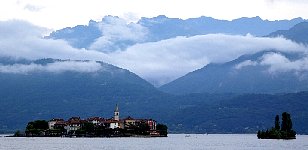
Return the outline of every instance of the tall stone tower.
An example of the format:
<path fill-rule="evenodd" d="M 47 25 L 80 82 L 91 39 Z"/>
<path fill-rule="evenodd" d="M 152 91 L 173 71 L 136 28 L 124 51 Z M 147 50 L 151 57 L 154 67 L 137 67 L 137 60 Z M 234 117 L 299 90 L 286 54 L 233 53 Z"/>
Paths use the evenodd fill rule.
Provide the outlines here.
<path fill-rule="evenodd" d="M 116 107 L 114 113 L 114 120 L 119 121 L 119 111 L 118 104 L 116 104 Z"/>

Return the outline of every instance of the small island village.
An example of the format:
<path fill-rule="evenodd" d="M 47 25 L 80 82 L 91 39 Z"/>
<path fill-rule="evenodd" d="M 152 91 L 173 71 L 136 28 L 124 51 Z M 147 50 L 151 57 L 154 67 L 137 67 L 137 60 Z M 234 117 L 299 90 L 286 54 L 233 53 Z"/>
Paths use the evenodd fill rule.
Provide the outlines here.
<path fill-rule="evenodd" d="M 135 119 L 129 116 L 123 119 L 120 119 L 119 105 L 116 105 L 114 112 L 114 116 L 110 119 L 106 119 L 99 117 L 91 117 L 86 119 L 82 119 L 79 117 L 71 117 L 66 121 L 63 119 L 58 118 L 54 118 L 48 121 L 42 120 L 38 120 L 29 122 L 24 133 L 17 131 L 14 136 L 39 137 L 167 137 L 167 126 L 162 124 L 157 124 L 156 120 L 150 119 Z"/>
<path fill-rule="evenodd" d="M 114 115 L 111 119 L 106 119 L 99 117 L 91 117 L 86 119 L 82 119 L 79 117 L 71 117 L 66 121 L 63 119 L 58 118 L 54 118 L 48 121 L 42 120 L 37 120 L 29 122 L 24 133 L 18 131 L 13 135 L 16 137 L 167 137 L 168 131 L 168 127 L 163 124 L 157 124 L 156 120 L 150 119 L 135 119 L 129 116 L 123 119 L 120 119 L 120 112 L 117 104 L 114 111 Z M 269 130 L 263 131 L 258 130 L 257 137 L 260 139 L 296 139 L 296 132 L 292 128 L 292 122 L 290 114 L 286 112 L 282 112 L 282 121 L 280 126 L 279 116 L 276 114 L 275 121 L 275 126 Z"/>

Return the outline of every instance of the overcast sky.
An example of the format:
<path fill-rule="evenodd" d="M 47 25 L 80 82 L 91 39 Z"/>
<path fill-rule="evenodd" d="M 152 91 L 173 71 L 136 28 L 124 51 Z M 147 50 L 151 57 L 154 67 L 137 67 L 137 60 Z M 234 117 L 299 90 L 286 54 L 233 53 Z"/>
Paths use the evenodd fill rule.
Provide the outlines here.
<path fill-rule="evenodd" d="M 106 15 L 113 15 L 130 20 L 135 20 L 141 17 L 153 17 L 159 15 L 165 15 L 169 17 L 186 18 L 204 16 L 208 16 L 220 19 L 226 19 L 230 20 L 241 17 L 250 17 L 259 16 L 263 19 L 275 20 L 288 19 L 298 17 L 302 17 L 308 19 L 308 0 L 0 0 L 0 20 L 19 19 L 26 20 L 36 25 L 53 29 L 58 29 L 69 26 L 74 26 L 78 24 L 86 24 L 90 19 L 99 20 Z"/>

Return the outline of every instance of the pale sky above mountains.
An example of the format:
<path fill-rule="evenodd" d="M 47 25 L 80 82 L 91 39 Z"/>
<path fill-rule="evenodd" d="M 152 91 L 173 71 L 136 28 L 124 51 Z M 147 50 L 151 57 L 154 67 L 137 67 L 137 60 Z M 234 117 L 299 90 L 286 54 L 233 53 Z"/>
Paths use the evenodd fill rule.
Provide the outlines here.
<path fill-rule="evenodd" d="M 308 1 L 304 0 L 220 0 L 154 0 L 75 0 L 0 0 L 0 20 L 4 21 L 12 19 L 19 19 L 28 21 L 36 25 L 53 29 L 58 29 L 69 26 L 74 26 L 78 24 L 86 24 L 90 20 L 100 20 L 103 16 L 110 15 L 118 16 L 131 21 L 137 20 L 141 17 L 152 17 L 160 15 L 165 15 L 169 17 L 173 17 L 185 19 L 194 17 L 207 16 L 213 17 L 219 19 L 226 19 L 230 20 L 242 17 L 252 17 L 259 16 L 263 19 L 275 20 L 288 19 L 298 17 L 302 17 L 308 20 Z"/>

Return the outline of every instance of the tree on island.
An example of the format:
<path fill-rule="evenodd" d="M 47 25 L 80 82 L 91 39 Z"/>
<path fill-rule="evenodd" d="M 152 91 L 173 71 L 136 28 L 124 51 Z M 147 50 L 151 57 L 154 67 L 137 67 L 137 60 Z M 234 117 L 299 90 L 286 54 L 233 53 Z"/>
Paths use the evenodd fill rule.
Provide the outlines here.
<path fill-rule="evenodd" d="M 91 122 L 84 120 L 78 125 L 78 129 L 69 130 L 71 125 L 67 124 L 54 124 L 52 128 L 49 128 L 48 121 L 44 120 L 37 120 L 28 122 L 25 132 L 16 131 L 14 135 L 16 137 L 22 136 L 31 137 L 64 137 L 103 137 L 125 137 L 134 136 L 163 137 L 167 137 L 168 131 L 168 127 L 163 124 L 157 124 L 156 129 L 151 129 L 149 125 L 146 120 L 142 120 L 135 123 L 123 126 L 123 128 L 117 127 L 119 128 L 110 128 L 108 122 L 105 125 L 104 123 L 98 124 L 94 124 Z"/>
<path fill-rule="evenodd" d="M 25 133 L 26 133 L 27 136 L 44 136 L 45 132 L 44 131 L 48 129 L 48 122 L 44 120 L 36 120 L 32 122 L 30 122 L 28 123 L 26 129 Z"/>
<path fill-rule="evenodd" d="M 276 130 L 280 130 L 280 126 L 279 115 L 276 115 L 275 120 L 275 128 Z"/>
<path fill-rule="evenodd" d="M 161 134 L 159 135 L 166 136 L 167 136 L 168 132 L 168 127 L 166 125 L 162 124 L 158 124 L 156 128 L 159 132 Z"/>
<path fill-rule="evenodd" d="M 292 122 L 290 114 L 286 112 L 283 112 L 282 115 L 282 122 L 280 127 L 279 123 L 280 125 L 279 117 L 280 116 L 276 115 L 275 120 L 275 126 L 270 129 L 271 130 L 261 131 L 259 130 L 257 134 L 257 137 L 260 139 L 295 139 L 296 137 L 296 133 L 292 128 Z"/>

